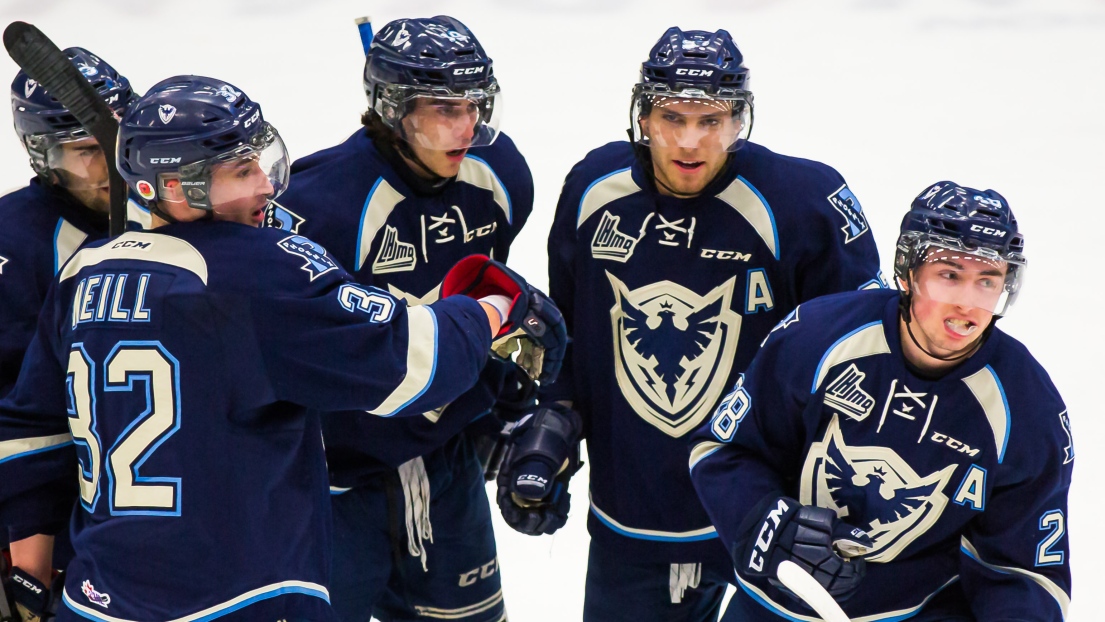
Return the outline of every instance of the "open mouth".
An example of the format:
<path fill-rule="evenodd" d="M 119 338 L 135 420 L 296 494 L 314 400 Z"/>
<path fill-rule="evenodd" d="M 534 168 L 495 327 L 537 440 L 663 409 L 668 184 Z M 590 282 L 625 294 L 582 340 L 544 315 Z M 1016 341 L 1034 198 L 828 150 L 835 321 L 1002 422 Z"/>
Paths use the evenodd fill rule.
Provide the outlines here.
<path fill-rule="evenodd" d="M 448 151 L 445 153 L 447 158 L 451 161 L 456 162 L 462 160 L 466 154 L 467 148 L 463 149 L 457 149 Z"/>
<path fill-rule="evenodd" d="M 959 337 L 965 337 L 970 335 L 977 329 L 977 325 L 969 320 L 956 318 L 949 318 L 944 321 L 945 328 L 952 334 Z"/>
<path fill-rule="evenodd" d="M 250 214 L 252 223 L 259 224 L 264 220 L 265 211 L 264 206 L 255 210 Z"/>
<path fill-rule="evenodd" d="M 679 169 L 688 172 L 692 172 L 706 165 L 704 161 L 673 160 L 673 161 Z"/>

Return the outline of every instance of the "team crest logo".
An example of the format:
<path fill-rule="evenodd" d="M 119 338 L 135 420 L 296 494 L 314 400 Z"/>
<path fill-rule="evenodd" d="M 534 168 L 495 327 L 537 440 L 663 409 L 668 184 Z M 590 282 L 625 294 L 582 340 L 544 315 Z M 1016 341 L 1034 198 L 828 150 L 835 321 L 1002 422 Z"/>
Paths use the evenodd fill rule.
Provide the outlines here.
<path fill-rule="evenodd" d="M 860 371 L 854 363 L 843 372 L 829 384 L 825 391 L 824 404 L 853 419 L 861 421 L 871 414 L 876 400 L 861 387 L 861 381 L 865 378 L 866 374 Z"/>
<path fill-rule="evenodd" d="M 27 79 L 24 86 L 25 97 L 30 97 L 32 93 L 37 89 L 38 83 L 36 80 L 31 79 Z"/>
<path fill-rule="evenodd" d="M 311 281 L 325 273 L 337 268 L 337 264 L 327 256 L 326 250 L 321 246 L 302 236 L 294 235 L 282 239 L 277 245 L 287 253 L 302 257 L 306 263 L 300 268 L 309 273 Z"/>
<path fill-rule="evenodd" d="M 1065 409 L 1059 416 L 1061 424 L 1066 435 L 1067 440 L 1067 444 L 1064 448 L 1064 464 L 1072 462 L 1075 456 L 1073 445 L 1073 439 L 1071 429 L 1071 425 L 1068 413 Z M 3 265 L 3 258 L 0 258 L 0 269 Z"/>
<path fill-rule="evenodd" d="M 822 441 L 813 443 L 808 452 L 801 478 L 801 503 L 832 509 L 843 519 L 867 531 L 875 545 L 866 559 L 875 562 L 889 562 L 936 523 L 948 503 L 948 498 L 943 491 L 956 468 L 954 463 L 922 478 L 893 449 L 876 446 L 850 446 L 845 443 L 839 424 L 839 417 L 834 415 Z"/>
<path fill-rule="evenodd" d="M 620 232 L 617 227 L 620 222 L 620 216 L 611 215 L 609 211 L 604 211 L 591 243 L 592 254 L 594 258 L 608 259 L 624 263 L 630 258 L 638 241 L 643 235 L 643 228 L 640 236 L 636 238 Z"/>
<path fill-rule="evenodd" d="M 82 64 L 78 66 L 78 70 L 86 77 L 93 77 L 98 74 L 98 70 L 96 68 L 86 64 Z"/>
<path fill-rule="evenodd" d="M 228 103 L 232 103 L 241 96 L 241 92 L 227 84 L 224 84 L 216 91 L 215 95 L 223 97 Z"/>
<path fill-rule="evenodd" d="M 400 241 L 398 237 L 398 230 L 393 226 L 385 225 L 385 232 L 377 255 L 372 265 L 372 273 L 380 274 L 414 270 L 416 263 L 415 245 Z"/>
<path fill-rule="evenodd" d="M 710 414 L 726 387 L 737 345 L 742 317 L 730 306 L 735 282 L 735 276 L 702 297 L 675 282 L 661 281 L 632 291 L 607 271 L 615 296 L 615 304 L 611 309 L 616 373 L 621 391 L 636 413 L 646 421 L 672 437 L 679 437 L 694 429 Z"/>
<path fill-rule="evenodd" d="M 172 119 L 177 111 L 176 107 L 169 104 L 164 104 L 159 107 L 158 111 L 159 117 L 163 124 L 168 124 Z"/>
<path fill-rule="evenodd" d="M 862 208 L 858 200 L 845 183 L 827 198 L 833 206 L 843 217 L 846 225 L 840 229 L 844 232 L 846 244 L 861 236 L 868 231 L 869 226 L 862 212 Z"/>
<path fill-rule="evenodd" d="M 300 226 L 305 222 L 304 218 L 274 201 L 267 206 L 265 214 L 265 226 L 267 227 L 285 230 L 291 233 L 299 233 Z"/>
<path fill-rule="evenodd" d="M 108 594 L 99 592 L 93 587 L 89 580 L 83 580 L 81 587 L 82 592 L 90 602 L 104 608 L 107 608 L 111 602 L 111 598 Z"/>

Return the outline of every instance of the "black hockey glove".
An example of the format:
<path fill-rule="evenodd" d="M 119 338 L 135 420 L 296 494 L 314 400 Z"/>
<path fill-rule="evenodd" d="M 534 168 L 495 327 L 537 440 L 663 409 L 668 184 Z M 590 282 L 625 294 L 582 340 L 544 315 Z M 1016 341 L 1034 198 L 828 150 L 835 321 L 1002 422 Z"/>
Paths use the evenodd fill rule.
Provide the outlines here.
<path fill-rule="evenodd" d="M 792 498 L 780 497 L 773 500 L 748 533 L 743 550 L 736 559 L 738 572 L 749 577 L 768 577 L 771 583 L 789 594 L 790 592 L 775 579 L 778 567 L 783 561 L 790 560 L 808 572 L 839 602 L 855 593 L 865 573 L 865 561 L 860 557 L 874 546 L 867 533 L 840 520 L 832 510 L 813 506 L 803 506 Z"/>
<path fill-rule="evenodd" d="M 0 602 L 0 622 L 44 622 L 54 618 L 60 599 L 61 591 L 64 581 L 64 574 L 59 575 L 53 583 L 53 587 L 48 587 L 17 567 L 12 569 L 10 575 L 3 580 L 2 593 L 3 602 Z"/>
<path fill-rule="evenodd" d="M 513 301 L 499 334 L 494 336 L 493 351 L 505 358 L 510 358 L 516 350 L 519 356 L 513 358 L 532 378 L 545 382 L 552 382 L 557 377 L 564 357 L 568 339 L 562 315 L 553 302 L 543 293 L 527 283 L 522 277 L 501 263 L 482 255 L 472 255 L 460 261 L 447 273 L 441 287 L 441 298 L 453 295 L 464 295 L 477 299 L 492 295 L 502 295 Z M 525 337 L 519 344 L 517 337 Z"/>
<path fill-rule="evenodd" d="M 477 453 L 484 471 L 485 481 L 492 482 L 496 481 L 508 446 L 512 427 L 526 414 L 534 411 L 537 406 L 537 384 L 525 371 L 515 364 L 505 363 L 509 368 L 504 379 L 503 386 L 491 410 L 492 419 L 499 424 L 499 431 L 493 436 L 480 436 L 477 440 Z"/>
<path fill-rule="evenodd" d="M 579 440 L 582 430 L 582 422 L 579 414 L 562 405 L 540 406 L 520 420 L 510 432 L 506 451 L 497 480 L 497 501 L 504 519 L 515 530 L 528 535 L 552 534 L 566 523 L 570 504 L 569 481 L 582 465 L 579 455 Z"/>

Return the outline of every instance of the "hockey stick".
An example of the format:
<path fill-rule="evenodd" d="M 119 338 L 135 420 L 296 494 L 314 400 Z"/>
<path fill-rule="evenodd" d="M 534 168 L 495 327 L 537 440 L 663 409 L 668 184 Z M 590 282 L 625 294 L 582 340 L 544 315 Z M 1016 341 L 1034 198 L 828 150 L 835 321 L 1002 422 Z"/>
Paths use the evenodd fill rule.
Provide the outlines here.
<path fill-rule="evenodd" d="M 355 20 L 361 39 L 363 49 L 366 55 L 370 48 L 374 35 L 372 30 L 371 17 L 369 16 L 364 16 L 356 19 Z"/>
<path fill-rule="evenodd" d="M 777 578 L 781 583 L 798 596 L 826 622 L 850 622 L 848 617 L 828 592 L 808 573 L 792 561 L 787 560 L 780 564 L 777 571 Z"/>
<path fill-rule="evenodd" d="M 18 20 L 8 25 L 3 34 L 4 45 L 11 57 L 29 77 L 35 80 L 67 109 L 99 144 L 107 162 L 109 173 L 110 211 L 110 236 L 122 234 L 126 228 L 127 188 L 115 165 L 118 124 L 113 112 L 96 92 L 94 88 L 58 47 L 35 26 Z"/>

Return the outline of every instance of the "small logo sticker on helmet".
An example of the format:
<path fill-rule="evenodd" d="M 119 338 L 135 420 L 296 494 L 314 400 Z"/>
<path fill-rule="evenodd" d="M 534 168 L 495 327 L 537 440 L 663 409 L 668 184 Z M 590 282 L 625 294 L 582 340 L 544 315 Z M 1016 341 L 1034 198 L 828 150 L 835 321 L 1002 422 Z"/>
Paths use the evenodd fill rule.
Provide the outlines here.
<path fill-rule="evenodd" d="M 406 29 L 405 25 L 403 25 L 396 35 L 392 43 L 395 46 L 400 46 L 405 44 L 409 41 L 410 37 L 410 33 Z"/>
<path fill-rule="evenodd" d="M 164 104 L 159 107 L 158 113 L 161 120 L 164 124 L 168 124 L 174 116 L 177 110 L 175 107 L 170 104 Z"/>
<path fill-rule="evenodd" d="M 223 84 L 216 92 L 216 96 L 222 96 L 228 103 L 232 103 L 241 96 L 241 92 L 236 90 L 229 85 Z"/>
<path fill-rule="evenodd" d="M 31 79 L 27 79 L 24 89 L 25 93 L 25 97 L 30 97 L 32 93 L 37 89 L 38 83 L 36 80 Z"/>
<path fill-rule="evenodd" d="M 153 185 L 144 180 L 139 180 L 136 185 L 136 190 L 143 199 L 152 200 L 155 196 L 155 191 Z"/>
<path fill-rule="evenodd" d="M 81 64 L 78 68 L 81 73 L 86 77 L 91 77 L 95 76 L 99 73 L 97 69 L 89 65 L 85 64 Z"/>

